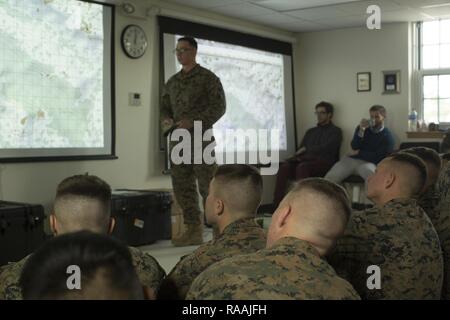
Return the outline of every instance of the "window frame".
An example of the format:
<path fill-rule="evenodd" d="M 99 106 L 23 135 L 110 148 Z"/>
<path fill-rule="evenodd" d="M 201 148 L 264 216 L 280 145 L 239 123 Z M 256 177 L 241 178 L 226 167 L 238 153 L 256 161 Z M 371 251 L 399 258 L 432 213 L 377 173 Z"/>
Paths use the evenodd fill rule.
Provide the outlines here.
<path fill-rule="evenodd" d="M 424 76 L 431 76 L 450 75 L 450 68 L 423 69 L 422 65 L 423 49 L 422 41 L 423 37 L 423 27 L 422 29 L 423 22 L 417 22 L 415 25 L 413 39 L 414 43 L 413 48 L 414 63 L 413 82 L 416 85 L 413 85 L 416 93 L 415 101 L 415 105 L 419 107 L 417 109 L 419 118 L 422 122 L 427 119 L 424 119 Z M 438 97 L 438 112 L 437 116 L 438 120 L 437 124 L 444 127 L 450 127 L 450 122 L 443 122 L 439 121 L 439 116 L 440 100 L 443 100 Z M 437 21 L 441 21 L 441 19 Z"/>

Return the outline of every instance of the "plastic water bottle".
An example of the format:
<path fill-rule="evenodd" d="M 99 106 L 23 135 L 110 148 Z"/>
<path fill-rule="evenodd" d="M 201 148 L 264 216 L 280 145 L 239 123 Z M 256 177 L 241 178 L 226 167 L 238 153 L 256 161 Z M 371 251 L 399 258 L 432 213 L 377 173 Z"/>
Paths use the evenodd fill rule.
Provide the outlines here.
<path fill-rule="evenodd" d="M 414 108 L 409 115 L 408 118 L 408 131 L 412 132 L 417 131 L 418 117 L 417 111 Z"/>

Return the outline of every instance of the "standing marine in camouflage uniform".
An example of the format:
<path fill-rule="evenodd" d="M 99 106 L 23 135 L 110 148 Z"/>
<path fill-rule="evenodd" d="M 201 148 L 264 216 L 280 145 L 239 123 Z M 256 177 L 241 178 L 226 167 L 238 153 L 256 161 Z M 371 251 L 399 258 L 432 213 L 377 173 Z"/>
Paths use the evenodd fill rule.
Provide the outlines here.
<path fill-rule="evenodd" d="M 54 207 L 54 211 L 50 217 L 50 225 L 55 235 L 65 234 L 82 230 L 87 230 L 98 233 L 106 234 L 112 232 L 114 225 L 114 219 L 110 217 L 110 209 L 111 189 L 109 185 L 98 177 L 90 175 L 75 175 L 64 180 L 58 185 Z M 165 276 L 165 272 L 158 263 L 152 256 L 137 249 L 130 247 L 130 251 L 136 271 L 148 298 L 156 298 L 157 292 L 162 281 Z M 21 290 L 19 286 L 19 280 L 21 272 L 29 256 L 17 262 L 9 264 L 0 268 L 0 299 L 13 300 L 22 299 Z"/>
<path fill-rule="evenodd" d="M 199 300 L 210 299 L 218 300 L 225 299 L 261 300 L 270 299 L 359 299 L 358 294 L 347 281 L 339 277 L 323 257 L 333 248 L 337 239 L 344 232 L 351 210 L 346 192 L 339 186 L 321 178 L 311 178 L 300 181 L 282 201 L 273 216 L 268 233 L 267 248 L 252 254 L 238 256 L 223 260 L 207 269 L 194 282 L 186 298 Z"/>
<path fill-rule="evenodd" d="M 441 173 L 438 179 L 437 186 L 439 197 L 438 215 L 435 217 L 433 222 L 440 238 L 444 259 L 444 281 L 442 295 L 442 299 L 450 300 L 450 162 L 446 162 L 441 171 Z"/>
<path fill-rule="evenodd" d="M 177 59 L 184 68 L 168 80 L 163 91 L 160 114 L 163 130 L 167 131 L 172 128 L 187 129 L 191 134 L 191 163 L 175 164 L 171 157 L 171 175 L 174 194 L 183 212 L 184 222 L 186 226 L 186 231 L 180 238 L 173 241 L 175 246 L 197 245 L 202 243 L 201 213 L 198 203 L 198 197 L 196 180 L 198 180 L 199 191 L 204 201 L 207 196 L 209 183 L 216 168 L 216 164 L 207 164 L 202 159 L 200 164 L 194 164 L 194 150 L 193 135 L 194 121 L 201 121 L 203 132 L 211 128 L 225 113 L 226 105 L 224 91 L 220 79 L 211 72 L 196 63 L 197 43 L 192 37 L 179 38 L 176 50 Z M 202 154 L 205 147 L 212 142 L 202 142 Z M 177 142 L 170 142 L 170 154 Z"/>
<path fill-rule="evenodd" d="M 241 254 L 254 252 L 265 247 L 266 239 L 264 231 L 254 220 L 256 213 L 261 201 L 262 193 L 262 178 L 256 169 L 247 165 L 234 164 L 236 165 L 223 165 L 218 168 L 210 184 L 209 192 L 206 202 L 206 214 L 207 222 L 217 226 L 220 233 L 217 238 L 201 246 L 191 254 L 183 257 L 164 280 L 161 286 L 159 299 L 184 299 L 193 280 L 203 271 L 211 265 L 226 258 Z"/>
<path fill-rule="evenodd" d="M 439 299 L 441 294 L 443 271 L 443 265 L 442 254 L 438 236 L 428 216 L 413 198 L 421 192 L 426 182 L 427 176 L 426 166 L 420 158 L 411 154 L 398 153 L 384 159 L 377 167 L 376 172 L 368 178 L 367 196 L 375 203 L 376 207 L 363 211 L 353 213 L 344 235 L 338 242 L 336 250 L 328 259 L 339 274 L 348 280 L 354 287 L 363 299 Z M 375 266 L 379 268 L 379 273 L 376 269 L 370 270 L 368 266 Z"/>

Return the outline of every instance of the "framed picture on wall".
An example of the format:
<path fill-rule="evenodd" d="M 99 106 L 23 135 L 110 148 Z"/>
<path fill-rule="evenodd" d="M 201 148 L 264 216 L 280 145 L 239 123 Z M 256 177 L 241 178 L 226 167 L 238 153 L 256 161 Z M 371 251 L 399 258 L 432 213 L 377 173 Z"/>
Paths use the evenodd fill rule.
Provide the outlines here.
<path fill-rule="evenodd" d="M 371 91 L 371 73 L 369 72 L 359 72 L 361 73 L 357 73 L 357 91 L 360 92 L 364 92 Z"/>
<path fill-rule="evenodd" d="M 394 71 L 383 71 L 383 90 L 384 88 L 383 94 L 396 94 L 400 93 L 400 72 L 401 71 L 398 70 Z"/>

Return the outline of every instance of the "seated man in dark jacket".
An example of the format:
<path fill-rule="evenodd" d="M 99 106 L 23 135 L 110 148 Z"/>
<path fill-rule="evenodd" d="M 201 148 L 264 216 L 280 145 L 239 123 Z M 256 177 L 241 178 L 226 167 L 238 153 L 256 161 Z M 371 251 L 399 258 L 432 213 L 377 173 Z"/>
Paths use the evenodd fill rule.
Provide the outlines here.
<path fill-rule="evenodd" d="M 339 158 L 339 152 L 342 139 L 342 131 L 332 123 L 333 109 L 333 105 L 327 102 L 319 102 L 315 108 L 318 122 L 316 127 L 311 128 L 306 132 L 299 149 L 294 156 L 290 158 L 285 162 L 281 164 L 278 172 L 276 185 L 274 195 L 274 205 L 278 205 L 285 195 L 289 180 L 299 180 L 310 177 L 323 177 Z"/>
<path fill-rule="evenodd" d="M 392 134 L 389 129 L 384 127 L 384 120 L 386 116 L 386 111 L 384 107 L 379 105 L 375 105 L 370 108 L 370 121 L 363 119 L 360 124 L 356 129 L 351 143 L 352 151 L 349 155 L 337 162 L 326 175 L 325 178 L 336 183 L 340 183 L 349 176 L 353 174 L 360 175 L 365 181 L 369 176 L 375 172 L 377 164 L 393 151 L 394 147 L 394 139 Z"/>

